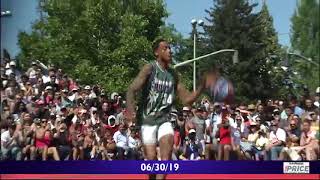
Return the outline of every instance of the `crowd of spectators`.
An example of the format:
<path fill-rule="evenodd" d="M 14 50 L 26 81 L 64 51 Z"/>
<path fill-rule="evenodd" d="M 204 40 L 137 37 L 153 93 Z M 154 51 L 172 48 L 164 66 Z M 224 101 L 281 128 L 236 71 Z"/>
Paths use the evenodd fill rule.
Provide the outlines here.
<path fill-rule="evenodd" d="M 125 124 L 126 102 L 122 95 L 115 92 L 111 93 L 107 92 L 99 85 L 80 85 L 78 80 L 71 78 L 60 69 L 53 67 L 48 67 L 38 61 L 32 62 L 31 67 L 25 72 L 18 71 L 15 62 L 7 59 L 1 65 L 1 102 L 0 106 L 1 116 L 1 160 L 114 160 L 119 159 L 144 160 L 144 154 L 140 137 L 139 127 L 134 125 L 129 127 Z M 315 93 L 298 99 L 293 97 L 289 100 L 269 100 L 265 102 L 258 101 L 251 104 L 229 105 L 221 103 L 212 103 L 205 97 L 194 106 L 173 109 L 170 115 L 170 120 L 174 129 L 174 144 L 172 158 L 182 160 L 199 160 L 203 159 L 218 160 L 319 160 L 319 105 L 320 87 Z"/>

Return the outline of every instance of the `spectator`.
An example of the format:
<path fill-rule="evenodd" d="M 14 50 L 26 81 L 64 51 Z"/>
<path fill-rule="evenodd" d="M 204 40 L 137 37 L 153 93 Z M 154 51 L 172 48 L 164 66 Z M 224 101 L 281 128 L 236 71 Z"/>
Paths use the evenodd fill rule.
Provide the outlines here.
<path fill-rule="evenodd" d="M 251 122 L 250 123 L 249 129 L 249 133 L 246 139 L 246 136 L 243 137 L 240 143 L 240 147 L 243 152 L 245 153 L 245 157 L 248 159 L 252 159 L 254 156 L 253 146 L 255 145 L 257 140 L 259 136 L 259 132 L 258 130 L 257 123 L 253 121 Z"/>
<path fill-rule="evenodd" d="M 225 118 L 227 117 L 223 117 L 222 123 L 219 125 L 218 126 L 218 130 L 216 136 L 216 138 L 219 138 L 219 145 L 218 156 L 218 160 L 229 160 L 230 152 L 232 147 L 231 146 L 231 126 L 230 128 L 229 121 Z"/>
<path fill-rule="evenodd" d="M 56 147 L 52 146 L 52 134 L 50 130 L 50 125 L 46 122 L 48 122 L 47 119 L 42 119 L 40 122 L 40 119 L 36 119 L 35 139 L 36 153 L 38 153 L 42 154 L 42 160 L 45 161 L 47 160 L 48 156 L 48 155 L 52 155 L 53 159 L 56 160 L 60 160 L 60 158 L 57 150 Z"/>
<path fill-rule="evenodd" d="M 283 148 L 285 144 L 286 140 L 286 134 L 284 130 L 280 128 L 279 127 L 279 122 L 275 120 L 274 119 L 271 123 L 271 131 L 269 137 L 270 144 L 267 146 L 266 147 L 266 155 L 265 159 L 270 161 L 270 157 L 268 156 L 271 156 L 271 160 L 277 160 L 279 159 L 279 155 Z"/>
<path fill-rule="evenodd" d="M 67 127 L 65 123 L 62 123 L 57 126 L 57 131 L 54 135 L 54 140 L 55 148 L 56 146 L 59 154 L 59 157 L 63 160 L 64 160 L 69 157 L 71 153 L 71 149 L 69 141 L 70 141 L 69 134 L 67 130 Z M 59 121 L 58 119 L 57 121 Z"/>
<path fill-rule="evenodd" d="M 196 130 L 194 129 L 190 129 L 188 133 L 188 138 L 186 139 L 186 143 L 184 147 L 183 153 L 181 154 L 179 158 L 182 160 L 199 160 L 201 159 L 202 145 L 198 143 L 197 144 L 196 137 Z"/>
<path fill-rule="evenodd" d="M 253 152 L 255 156 L 255 158 L 257 161 L 262 159 L 265 155 L 264 154 L 265 147 L 268 145 L 269 141 L 265 132 L 261 131 L 259 131 L 258 134 L 259 135 L 257 140 L 256 141 L 255 145 L 253 147 Z"/>
<path fill-rule="evenodd" d="M 204 138 L 205 130 L 205 121 L 207 118 L 207 114 L 206 109 L 204 105 L 200 105 L 196 110 L 194 114 L 194 116 L 191 120 L 194 125 L 195 125 L 196 133 L 196 141 L 197 141 L 201 144 L 202 148 L 200 149 L 205 150 L 205 142 Z M 204 156 L 204 152 L 201 152 L 200 156 Z"/>
<path fill-rule="evenodd" d="M 115 157 L 116 149 L 116 144 L 112 136 L 112 132 L 111 130 L 107 128 L 103 139 L 102 142 L 100 150 L 102 155 L 102 160 L 111 160 Z"/>
<path fill-rule="evenodd" d="M 290 108 L 292 109 L 293 113 L 299 116 L 300 118 L 304 112 L 304 110 L 300 107 L 299 107 L 296 99 L 292 99 L 290 102 Z"/>
<path fill-rule="evenodd" d="M 116 144 L 117 150 L 117 159 L 122 160 L 124 160 L 126 155 L 127 155 L 128 151 L 128 144 L 129 138 L 127 134 L 127 128 L 125 124 L 120 124 L 119 129 L 118 131 L 114 133 L 113 138 Z"/>
<path fill-rule="evenodd" d="M 239 114 L 235 119 L 237 124 L 236 128 L 232 127 L 231 130 L 231 136 L 232 140 L 231 142 L 232 146 L 232 150 L 236 153 L 239 159 L 244 159 L 244 158 L 241 152 L 240 145 L 241 139 L 246 139 L 248 137 L 249 131 L 247 127 L 244 124 L 242 117 Z"/>
<path fill-rule="evenodd" d="M 92 126 L 89 126 L 86 131 L 86 137 L 85 135 L 83 146 L 83 150 L 84 160 L 87 160 L 95 158 L 95 152 L 98 145 L 97 140 L 96 142 L 96 137 L 94 132 L 95 132 Z"/>
<path fill-rule="evenodd" d="M 304 121 L 303 124 L 303 129 L 302 134 L 300 140 L 300 145 L 305 153 L 306 157 L 306 160 L 310 160 L 309 161 L 313 160 L 317 160 L 317 158 L 319 155 L 319 141 L 316 137 L 316 131 L 311 130 L 310 125 L 311 127 L 311 122 L 309 121 Z"/>
<path fill-rule="evenodd" d="M 8 130 L 1 133 L 1 146 L 2 160 L 22 160 L 22 151 L 21 146 L 23 142 L 23 138 L 22 133 L 18 128 L 17 130 L 17 125 L 12 122 L 11 123 L 8 128 Z"/>

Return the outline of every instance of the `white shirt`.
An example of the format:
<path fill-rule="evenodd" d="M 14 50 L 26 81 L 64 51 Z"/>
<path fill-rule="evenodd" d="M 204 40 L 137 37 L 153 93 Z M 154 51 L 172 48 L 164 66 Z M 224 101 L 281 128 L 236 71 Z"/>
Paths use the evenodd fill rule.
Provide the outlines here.
<path fill-rule="evenodd" d="M 286 133 L 283 129 L 279 128 L 278 128 L 276 132 L 276 134 L 274 134 L 274 131 L 271 131 L 269 139 L 272 143 L 274 143 L 278 141 L 281 141 L 286 142 Z"/>
<path fill-rule="evenodd" d="M 221 113 L 219 114 L 212 113 L 210 116 L 211 118 L 211 123 L 213 127 L 213 135 L 215 135 L 215 134 L 218 129 L 217 125 L 220 124 L 221 124 L 222 120 L 222 115 Z"/>
<path fill-rule="evenodd" d="M 115 142 L 117 147 L 120 147 L 125 149 L 128 148 L 128 143 L 129 139 L 127 135 L 123 135 L 120 131 L 116 131 L 113 137 L 113 138 Z"/>
<path fill-rule="evenodd" d="M 139 144 L 138 140 L 134 139 L 133 137 L 129 136 L 129 138 L 128 142 L 129 148 L 137 148 L 138 146 L 138 142 Z"/>
<path fill-rule="evenodd" d="M 3 143 L 5 143 L 9 142 L 12 138 L 10 135 L 9 130 L 6 131 L 1 134 L 1 148 L 4 149 L 9 149 L 13 146 L 17 144 L 17 143 L 14 139 L 11 144 L 10 144 L 5 148 L 3 145 Z"/>

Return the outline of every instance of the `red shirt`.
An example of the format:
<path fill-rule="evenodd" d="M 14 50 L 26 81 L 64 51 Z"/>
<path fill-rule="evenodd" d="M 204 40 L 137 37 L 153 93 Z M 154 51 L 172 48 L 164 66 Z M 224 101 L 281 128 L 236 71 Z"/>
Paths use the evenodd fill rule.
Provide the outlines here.
<path fill-rule="evenodd" d="M 177 147 L 178 146 L 180 145 L 180 141 L 181 137 L 180 136 L 180 132 L 178 131 L 174 131 L 174 143 Z"/>
<path fill-rule="evenodd" d="M 220 145 L 221 144 L 231 144 L 231 133 L 230 128 L 227 128 L 227 129 L 223 127 L 222 126 L 219 130 Z"/>

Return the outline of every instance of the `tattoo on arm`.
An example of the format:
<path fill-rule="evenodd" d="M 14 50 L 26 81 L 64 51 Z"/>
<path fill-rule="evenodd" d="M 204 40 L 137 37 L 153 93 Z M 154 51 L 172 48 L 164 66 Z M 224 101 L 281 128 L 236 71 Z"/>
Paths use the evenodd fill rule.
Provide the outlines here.
<path fill-rule="evenodd" d="M 128 110 L 132 112 L 135 108 L 135 96 L 138 91 L 143 87 L 151 72 L 152 65 L 150 64 L 146 64 L 142 69 L 129 87 L 127 93 L 127 102 Z"/>

